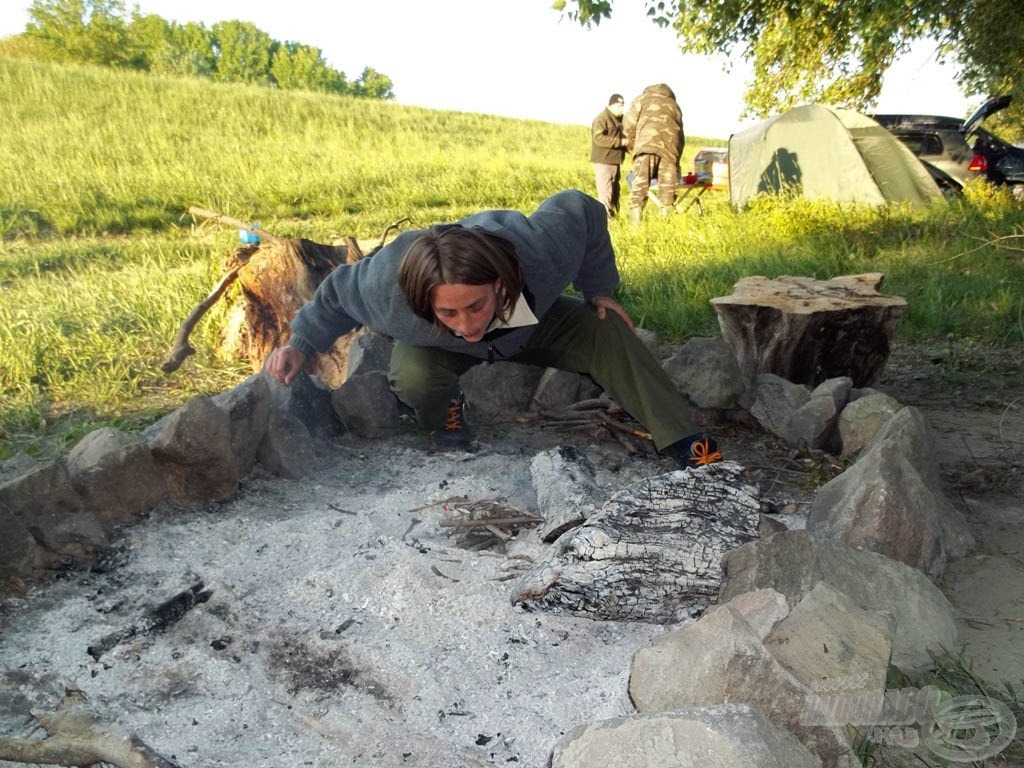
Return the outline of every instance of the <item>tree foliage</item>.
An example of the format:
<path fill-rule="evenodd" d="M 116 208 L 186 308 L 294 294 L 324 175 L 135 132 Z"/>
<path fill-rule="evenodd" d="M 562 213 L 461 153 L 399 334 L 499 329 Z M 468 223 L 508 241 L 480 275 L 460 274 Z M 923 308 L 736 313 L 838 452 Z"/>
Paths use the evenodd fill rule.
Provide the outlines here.
<path fill-rule="evenodd" d="M 131 68 L 162 74 L 208 77 L 219 81 L 264 84 L 287 89 L 304 89 L 388 100 L 394 99 L 392 80 L 367 66 L 359 78 L 350 82 L 344 73 L 328 66 L 320 49 L 297 42 L 278 42 L 250 22 L 234 20 L 215 23 L 210 30 L 200 23 L 177 24 L 154 14 L 143 15 L 136 9 L 129 16 L 122 0 L 33 0 L 29 10 L 30 21 L 23 36 L 28 44 L 22 49 L 30 55 L 44 59 Z"/>
<path fill-rule="evenodd" d="M 30 21 L 26 31 L 53 61 L 78 61 L 106 66 L 121 66 L 131 63 L 127 27 L 123 20 L 125 11 L 121 0 L 35 0 L 29 8 Z"/>
<path fill-rule="evenodd" d="M 925 38 L 936 40 L 938 55 L 959 68 L 958 82 L 966 93 L 1014 93 L 1014 105 L 997 119 L 1017 138 L 1021 138 L 1024 95 L 1024 13 L 1018 0 L 783 0 L 692 0 L 646 0 L 647 13 L 653 23 L 674 28 L 685 51 L 701 54 L 722 54 L 751 61 L 755 78 L 745 97 L 748 114 L 762 117 L 806 102 L 821 102 L 869 111 L 880 94 L 883 76 L 892 63 L 916 41 Z M 555 0 L 554 8 L 584 26 L 595 26 L 612 14 L 612 0 Z"/>

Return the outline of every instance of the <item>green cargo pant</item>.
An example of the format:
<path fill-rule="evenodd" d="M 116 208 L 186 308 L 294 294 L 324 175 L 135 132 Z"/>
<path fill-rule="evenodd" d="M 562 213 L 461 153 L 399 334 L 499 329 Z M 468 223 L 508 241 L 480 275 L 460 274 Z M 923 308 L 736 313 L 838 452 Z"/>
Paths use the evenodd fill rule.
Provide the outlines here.
<path fill-rule="evenodd" d="M 562 295 L 543 317 L 527 345 L 507 360 L 590 375 L 616 402 L 651 432 L 655 445 L 659 450 L 697 431 L 681 394 L 656 359 L 619 316 L 609 310 L 601 321 L 591 305 L 577 298 Z M 391 355 L 389 382 L 397 397 L 415 410 L 419 424 L 428 431 L 443 425 L 449 400 L 460 376 L 482 360 L 437 348 L 422 347 L 396 342 Z"/>

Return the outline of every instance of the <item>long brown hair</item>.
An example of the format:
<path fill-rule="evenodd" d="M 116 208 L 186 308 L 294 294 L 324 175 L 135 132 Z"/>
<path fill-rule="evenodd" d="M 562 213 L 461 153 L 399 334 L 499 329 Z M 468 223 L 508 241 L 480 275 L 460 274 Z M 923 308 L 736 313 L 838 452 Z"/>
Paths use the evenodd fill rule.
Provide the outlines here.
<path fill-rule="evenodd" d="M 503 320 L 507 320 L 521 295 L 524 283 L 524 276 L 512 242 L 502 236 L 477 227 L 465 227 L 459 224 L 442 224 L 431 227 L 415 239 L 404 256 L 397 271 L 397 280 L 414 313 L 442 328 L 434 314 L 430 299 L 431 292 L 437 285 L 450 284 L 483 285 L 499 281 L 497 316 Z"/>

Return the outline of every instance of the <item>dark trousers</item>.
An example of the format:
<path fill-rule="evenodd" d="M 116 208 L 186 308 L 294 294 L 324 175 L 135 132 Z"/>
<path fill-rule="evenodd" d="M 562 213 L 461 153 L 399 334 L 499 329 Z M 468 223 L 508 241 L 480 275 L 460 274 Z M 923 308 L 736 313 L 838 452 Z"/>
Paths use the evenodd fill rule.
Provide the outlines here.
<path fill-rule="evenodd" d="M 619 164 L 594 163 L 597 198 L 605 207 L 610 219 L 618 213 L 620 198 L 620 188 L 621 170 Z"/>
<path fill-rule="evenodd" d="M 651 432 L 655 445 L 659 450 L 697 431 L 681 394 L 657 360 L 619 316 L 609 310 L 602 321 L 591 305 L 577 298 L 562 295 L 544 316 L 526 346 L 508 360 L 589 375 L 612 396 L 615 401 Z M 422 347 L 396 342 L 392 352 L 389 381 L 397 397 L 416 411 L 418 421 L 424 429 L 431 430 L 443 425 L 449 400 L 460 376 L 482 360 L 432 347 Z"/>

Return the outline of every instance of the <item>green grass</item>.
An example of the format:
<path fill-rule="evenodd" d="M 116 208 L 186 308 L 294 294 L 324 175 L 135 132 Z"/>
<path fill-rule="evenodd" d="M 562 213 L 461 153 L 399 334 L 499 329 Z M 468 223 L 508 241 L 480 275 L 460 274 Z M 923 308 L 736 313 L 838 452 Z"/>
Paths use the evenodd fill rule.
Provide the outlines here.
<path fill-rule="evenodd" d="M 43 456 L 59 453 L 97 424 L 136 428 L 194 395 L 227 390 L 251 369 L 217 352 L 225 307 L 213 309 L 191 335 L 198 352 L 177 373 L 165 376 L 158 368 L 182 319 L 216 282 L 238 238 L 234 230 L 187 216 L 190 205 L 255 222 L 278 235 L 328 242 L 342 234 L 375 240 L 390 223 L 407 216 L 419 227 L 489 208 L 514 208 L 528 213 L 553 192 L 566 188 L 593 189 L 588 128 L 408 107 L 377 101 L 149 76 L 110 70 L 0 60 L 0 378 L 0 459 L 22 448 Z M 611 228 L 623 278 L 619 297 L 638 323 L 672 340 L 718 332 L 709 298 L 727 294 L 742 276 L 796 274 L 822 278 L 867 271 L 885 273 L 885 292 L 905 296 L 910 304 L 899 333 L 903 339 L 968 338 L 1021 345 L 1024 281 L 1020 248 L 1024 211 L 1009 196 L 978 186 L 963 202 L 918 211 L 841 206 L 800 200 L 763 202 L 742 213 L 730 209 L 726 192 L 714 190 L 704 196 L 706 216 L 690 213 L 661 220 L 652 209 L 639 229 L 617 219 Z M 701 146 L 724 144 L 721 138 L 689 137 L 684 168 Z"/>
<path fill-rule="evenodd" d="M 933 664 L 908 674 L 890 666 L 886 687 L 889 691 L 909 691 L 905 706 L 910 706 L 924 699 L 917 693 L 929 687 L 937 689 L 941 698 L 936 721 L 950 730 L 948 735 L 935 728 L 931 744 L 925 739 L 930 723 L 907 722 L 897 729 L 890 724 L 873 733 L 874 729 L 862 727 L 847 729 L 864 768 L 954 768 L 959 765 L 974 768 L 1007 768 L 1024 765 L 1024 738 L 1019 729 L 1024 713 L 1024 700 L 1019 681 L 1005 680 L 998 684 L 985 681 L 974 672 L 963 650 L 955 651 L 945 649 L 939 653 L 932 652 Z M 904 740 L 911 734 L 917 736 L 920 744 L 914 748 L 912 739 L 902 742 L 905 746 L 888 746 L 884 742 L 886 732 L 893 732 Z M 1019 724 L 1010 741 L 1005 744 L 1006 726 L 1010 720 Z M 992 744 L 1004 744 L 996 754 L 974 760 L 970 757 L 989 752 Z M 951 701 L 962 704 L 960 719 L 955 715 Z M 938 752 L 930 748 L 934 744 L 939 748 Z"/>

